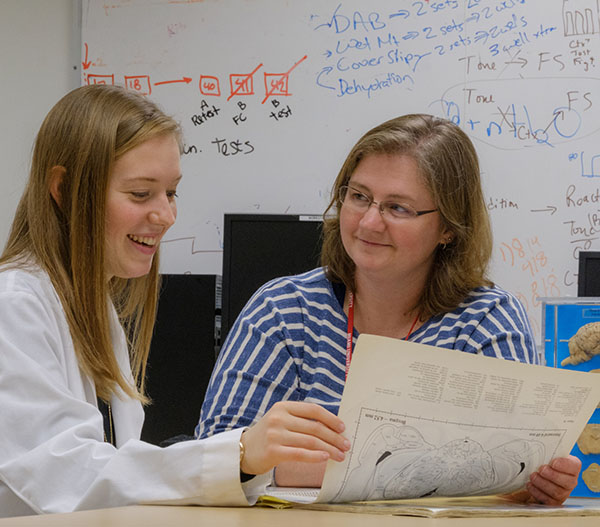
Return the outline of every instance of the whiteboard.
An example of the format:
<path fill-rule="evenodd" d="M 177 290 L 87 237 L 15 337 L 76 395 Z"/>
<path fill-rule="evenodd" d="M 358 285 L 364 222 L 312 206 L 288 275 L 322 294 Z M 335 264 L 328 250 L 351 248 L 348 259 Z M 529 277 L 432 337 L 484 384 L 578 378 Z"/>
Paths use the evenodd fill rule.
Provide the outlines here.
<path fill-rule="evenodd" d="M 224 213 L 268 213 L 321 214 L 326 206 L 333 181 L 349 149 L 366 130 L 385 120 L 406 113 L 431 113 L 453 120 L 472 138 L 480 156 L 484 189 L 494 231 L 493 280 L 518 295 L 528 312 L 537 338 L 540 334 L 541 307 L 538 297 L 576 295 L 577 252 L 599 249 L 600 215 L 600 173 L 599 9 L 598 0 L 448 0 L 438 1 L 216 0 L 82 0 L 82 83 L 117 83 L 150 96 L 182 123 L 186 144 L 178 202 L 179 218 L 162 243 L 162 272 L 221 274 Z"/>

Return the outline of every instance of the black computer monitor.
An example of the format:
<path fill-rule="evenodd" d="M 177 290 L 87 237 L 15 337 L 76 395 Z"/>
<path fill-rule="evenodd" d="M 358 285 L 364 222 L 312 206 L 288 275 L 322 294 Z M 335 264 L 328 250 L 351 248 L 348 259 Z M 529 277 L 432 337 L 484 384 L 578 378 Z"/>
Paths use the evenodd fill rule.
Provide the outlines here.
<path fill-rule="evenodd" d="M 322 224 L 321 216 L 308 215 L 248 214 L 224 214 L 224 234 L 222 288 L 221 343 L 223 343 L 230 328 L 248 300 L 257 289 L 272 278 L 296 274 L 318 267 L 320 259 Z"/>
<path fill-rule="evenodd" d="M 578 288 L 577 296 L 581 297 L 600 297 L 600 252 L 590 251 L 583 251 L 579 253 Z"/>

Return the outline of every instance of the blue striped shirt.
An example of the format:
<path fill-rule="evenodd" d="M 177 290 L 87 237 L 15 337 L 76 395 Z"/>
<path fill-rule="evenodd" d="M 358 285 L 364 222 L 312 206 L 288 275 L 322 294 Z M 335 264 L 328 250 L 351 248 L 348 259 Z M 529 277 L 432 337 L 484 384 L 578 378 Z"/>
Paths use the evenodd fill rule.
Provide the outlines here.
<path fill-rule="evenodd" d="M 200 423 L 196 429 L 196 435 L 202 438 L 234 428 L 248 426 L 259 420 L 274 403 L 283 400 L 314 402 L 337 414 L 344 385 L 347 325 L 347 318 L 331 284 L 327 279 L 322 267 L 300 275 L 275 279 L 261 287 L 249 301 L 231 329 L 214 370 L 202 408 Z M 498 288 L 481 287 L 474 290 L 455 311 L 429 319 L 409 337 L 409 341 L 528 363 L 538 363 L 537 355 L 529 323 L 523 307 L 514 296 Z M 359 335 L 355 329 L 354 340 Z"/>

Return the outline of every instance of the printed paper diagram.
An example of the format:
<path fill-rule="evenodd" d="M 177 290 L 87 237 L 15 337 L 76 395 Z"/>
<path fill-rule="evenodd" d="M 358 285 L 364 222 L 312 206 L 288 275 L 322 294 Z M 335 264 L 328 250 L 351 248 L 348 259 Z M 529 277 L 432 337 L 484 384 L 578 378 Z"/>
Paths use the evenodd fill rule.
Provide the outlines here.
<path fill-rule="evenodd" d="M 548 450 L 554 452 L 563 432 L 546 440 L 532 439 L 538 431 L 525 429 L 505 430 L 499 435 L 497 428 L 478 427 L 434 422 L 398 414 L 380 414 L 375 410 L 363 408 L 361 412 L 359 428 L 363 434 L 372 429 L 366 440 L 355 440 L 352 458 L 349 463 L 349 471 L 342 488 L 333 501 L 356 501 L 394 499 L 399 496 L 410 498 L 434 496 L 456 496 L 500 493 L 525 484 L 530 473 L 541 465 Z M 371 425 L 373 416 L 412 424 L 398 424 L 392 423 Z M 441 426 L 455 438 L 440 438 L 437 430 Z"/>
<path fill-rule="evenodd" d="M 554 458 L 568 455 L 600 399 L 600 385 L 593 375 L 502 360 L 388 338 L 362 334 L 358 339 L 338 415 L 346 423 L 346 435 L 353 446 L 342 463 L 329 461 L 317 502 L 338 502 L 414 498 L 433 496 L 467 496 L 509 493 L 523 488 L 531 473 Z"/>

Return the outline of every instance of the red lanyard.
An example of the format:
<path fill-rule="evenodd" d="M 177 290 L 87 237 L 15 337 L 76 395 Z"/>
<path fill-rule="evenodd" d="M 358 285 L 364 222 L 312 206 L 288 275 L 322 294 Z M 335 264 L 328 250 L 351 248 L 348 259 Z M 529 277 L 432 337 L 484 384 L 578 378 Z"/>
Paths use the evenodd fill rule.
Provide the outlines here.
<path fill-rule="evenodd" d="M 347 379 L 349 369 L 352 356 L 353 337 L 354 321 L 354 297 L 352 292 L 350 292 L 348 302 L 348 327 L 347 331 L 346 352 L 346 362 L 345 375 Z M 418 313 L 409 331 L 404 340 L 408 340 L 418 320 L 419 316 Z"/>

